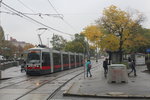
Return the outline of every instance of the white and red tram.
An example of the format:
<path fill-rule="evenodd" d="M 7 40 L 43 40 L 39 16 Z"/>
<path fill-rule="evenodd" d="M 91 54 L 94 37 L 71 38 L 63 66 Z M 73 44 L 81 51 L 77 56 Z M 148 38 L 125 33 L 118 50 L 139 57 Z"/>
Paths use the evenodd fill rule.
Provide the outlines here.
<path fill-rule="evenodd" d="M 53 50 L 49 48 L 39 47 L 35 47 L 37 48 L 32 48 L 28 50 L 26 64 L 25 68 L 26 70 L 26 74 L 29 75 L 36 75 L 47 74 L 56 72 L 65 70 L 78 67 L 83 66 L 83 56 L 84 58 L 83 54 L 79 53 L 75 53 L 59 51 Z"/>

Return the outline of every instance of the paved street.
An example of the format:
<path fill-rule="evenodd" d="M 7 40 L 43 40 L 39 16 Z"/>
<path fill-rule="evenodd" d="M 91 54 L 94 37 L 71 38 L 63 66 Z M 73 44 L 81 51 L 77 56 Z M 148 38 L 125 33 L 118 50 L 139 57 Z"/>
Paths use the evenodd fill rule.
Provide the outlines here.
<path fill-rule="evenodd" d="M 132 73 L 130 77 L 128 77 L 128 83 L 123 83 L 119 84 L 113 83 L 108 83 L 106 78 L 104 77 L 103 73 L 102 62 L 102 58 L 97 64 L 94 60 L 93 65 L 92 73 L 93 77 L 84 78 L 84 74 L 82 74 L 74 79 L 75 80 L 70 81 L 68 84 L 61 88 L 61 90 L 54 95 L 52 99 L 59 100 L 63 99 L 68 100 L 108 100 L 117 99 L 115 98 L 116 96 L 118 100 L 135 100 L 139 99 L 142 100 L 146 99 L 146 96 L 149 97 L 150 90 L 150 84 L 149 86 L 150 81 L 149 77 L 150 73 L 144 70 L 146 70 L 146 66 L 138 66 L 136 67 L 137 71 L 137 77 L 134 77 Z M 14 68 L 10 68 L 4 71 L 2 71 L 2 78 L 11 78 L 9 83 L 15 82 L 15 80 L 22 80 L 28 78 L 25 74 L 20 72 L 20 67 L 12 67 Z M 2 86 L 6 85 L 4 83 L 10 80 L 0 80 L 1 82 L 1 86 Z M 63 96 L 63 92 L 64 94 L 66 91 L 70 94 L 72 94 L 69 96 Z M 50 90 L 53 88 L 51 87 L 45 89 Z M 122 98 L 118 98 L 118 96 L 123 96 L 126 98 L 120 97 Z M 43 100 L 40 96 L 38 99 L 39 100 Z M 127 98 L 128 96 L 133 97 L 135 98 Z M 81 68 L 82 71 L 85 68 Z M 23 78 L 18 78 L 21 76 Z M 76 96 L 71 96 L 71 95 L 75 95 Z M 20 87 L 23 87 L 21 86 L 17 85 Z M 127 70 L 130 71 L 130 70 L 131 69 Z M 7 91 L 6 91 L 7 93 L 9 92 Z M 40 90 L 39 93 L 41 93 Z M 10 99 L 11 98 L 7 99 L 10 100 Z M 33 99 L 28 99 L 31 100 Z"/>

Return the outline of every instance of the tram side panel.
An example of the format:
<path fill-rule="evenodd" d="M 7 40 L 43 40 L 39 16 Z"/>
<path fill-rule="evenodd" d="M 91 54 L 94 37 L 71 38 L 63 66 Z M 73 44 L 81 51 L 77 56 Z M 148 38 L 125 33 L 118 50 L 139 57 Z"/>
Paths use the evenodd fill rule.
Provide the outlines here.
<path fill-rule="evenodd" d="M 54 72 L 62 71 L 61 70 L 61 54 L 59 53 L 53 53 L 53 60 Z"/>
<path fill-rule="evenodd" d="M 76 67 L 80 67 L 79 55 L 78 53 L 76 56 Z"/>
<path fill-rule="evenodd" d="M 84 56 L 82 55 L 80 55 L 80 61 L 82 67 L 84 64 Z"/>
<path fill-rule="evenodd" d="M 75 68 L 75 55 L 74 54 L 70 54 L 70 62 L 71 68 Z"/>
<path fill-rule="evenodd" d="M 69 69 L 69 55 L 67 54 L 63 54 L 63 69 L 65 70 Z"/>
<path fill-rule="evenodd" d="M 49 61 L 51 61 L 50 57 L 50 53 L 48 52 L 43 52 L 42 55 L 42 68 L 41 72 L 42 74 L 46 74 L 51 73 L 51 62 Z"/>

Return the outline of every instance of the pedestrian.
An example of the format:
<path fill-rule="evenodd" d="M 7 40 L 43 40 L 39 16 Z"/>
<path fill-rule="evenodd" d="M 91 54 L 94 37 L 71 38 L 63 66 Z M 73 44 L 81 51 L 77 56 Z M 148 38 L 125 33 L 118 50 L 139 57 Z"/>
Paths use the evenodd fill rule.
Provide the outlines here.
<path fill-rule="evenodd" d="M 87 78 L 89 73 L 91 78 L 92 76 L 90 69 L 91 71 L 91 65 L 92 67 L 91 62 L 90 60 L 87 60 L 86 64 L 87 76 Z"/>
<path fill-rule="evenodd" d="M 104 74 L 105 77 L 107 77 L 108 69 L 108 59 L 106 58 L 103 62 Z"/>
<path fill-rule="evenodd" d="M 134 76 L 137 76 L 136 71 L 135 65 L 135 61 L 133 60 L 129 60 L 129 64 L 128 62 L 130 69 L 131 67 L 131 71 L 128 73 L 128 77 L 132 72 L 134 72 Z"/>
<path fill-rule="evenodd" d="M 26 61 L 22 61 L 24 62 L 21 64 L 21 72 L 23 72 L 23 70 L 26 71 L 25 67 L 26 63 Z"/>

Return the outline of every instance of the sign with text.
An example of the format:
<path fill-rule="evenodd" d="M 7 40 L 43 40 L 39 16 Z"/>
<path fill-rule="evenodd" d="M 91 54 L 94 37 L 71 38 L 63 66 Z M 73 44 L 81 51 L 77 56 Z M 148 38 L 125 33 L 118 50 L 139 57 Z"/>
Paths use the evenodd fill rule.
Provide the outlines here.
<path fill-rule="evenodd" d="M 146 52 L 150 53 L 150 48 L 149 48 L 145 50 L 147 51 Z"/>

